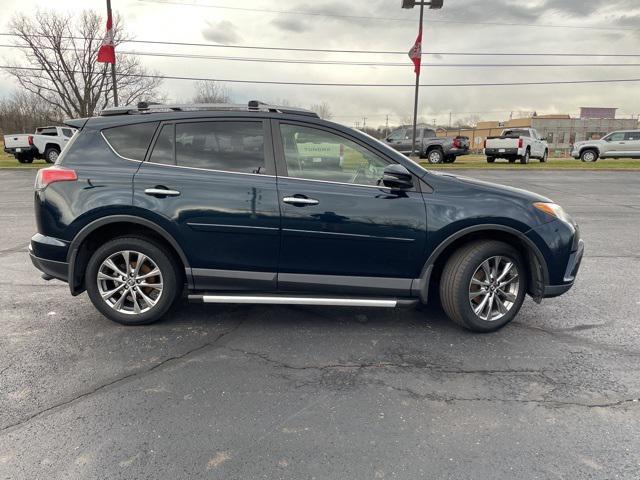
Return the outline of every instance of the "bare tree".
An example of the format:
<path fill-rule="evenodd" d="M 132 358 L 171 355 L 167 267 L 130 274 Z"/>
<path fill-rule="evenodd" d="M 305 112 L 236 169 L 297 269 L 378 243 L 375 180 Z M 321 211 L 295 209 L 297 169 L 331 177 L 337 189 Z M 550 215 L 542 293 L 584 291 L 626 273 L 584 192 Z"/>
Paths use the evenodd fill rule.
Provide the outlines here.
<path fill-rule="evenodd" d="M 63 116 L 62 112 L 53 108 L 40 97 L 25 90 L 16 90 L 11 97 L 0 100 L 0 133 L 4 134 L 9 133 L 22 133 L 33 132 L 36 127 L 42 126 L 48 124 L 60 124 Z"/>
<path fill-rule="evenodd" d="M 196 84 L 196 92 L 193 98 L 193 103 L 229 103 L 231 99 L 230 89 L 223 84 L 218 83 L 214 81 L 198 81 Z"/>
<path fill-rule="evenodd" d="M 330 120 L 333 116 L 333 114 L 328 103 L 324 101 L 318 104 L 311 105 L 310 109 L 318 114 L 319 117 L 326 120 Z"/>
<path fill-rule="evenodd" d="M 90 116 L 113 103 L 110 65 L 95 62 L 105 29 L 105 23 L 100 15 L 92 11 L 85 11 L 77 18 L 52 11 L 38 11 L 33 18 L 21 14 L 14 16 L 9 25 L 10 30 L 17 38 L 15 45 L 22 53 L 24 64 L 15 63 L 7 71 L 22 87 L 70 117 L 83 117 Z M 157 100 L 162 77 L 150 74 L 141 64 L 139 58 L 133 55 L 117 55 L 116 76 L 119 96 L 121 104 L 131 104 L 141 100 Z M 122 43 L 127 38 L 120 17 L 114 18 L 115 45 Z M 22 69 L 23 65 L 30 69 Z"/>

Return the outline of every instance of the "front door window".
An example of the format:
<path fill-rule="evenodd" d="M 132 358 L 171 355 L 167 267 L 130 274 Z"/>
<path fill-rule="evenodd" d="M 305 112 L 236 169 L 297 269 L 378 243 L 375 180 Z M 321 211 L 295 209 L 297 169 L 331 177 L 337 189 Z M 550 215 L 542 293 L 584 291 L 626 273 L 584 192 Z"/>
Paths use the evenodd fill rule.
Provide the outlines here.
<path fill-rule="evenodd" d="M 389 163 L 367 149 L 354 142 L 343 137 L 320 129 L 286 124 L 280 126 L 287 170 L 290 177 L 372 186 L 380 185 L 384 169 Z"/>

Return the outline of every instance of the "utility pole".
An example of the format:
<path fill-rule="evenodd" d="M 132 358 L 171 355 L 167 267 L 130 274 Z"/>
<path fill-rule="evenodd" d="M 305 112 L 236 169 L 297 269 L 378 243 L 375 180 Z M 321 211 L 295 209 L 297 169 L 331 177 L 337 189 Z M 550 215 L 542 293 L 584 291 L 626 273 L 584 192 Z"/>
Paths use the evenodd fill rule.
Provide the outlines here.
<path fill-rule="evenodd" d="M 366 121 L 367 117 L 363 117 L 363 130 L 366 129 Z"/>
<path fill-rule="evenodd" d="M 111 65 L 112 82 L 113 90 L 113 94 L 114 106 L 117 107 L 119 106 L 117 86 L 116 77 L 116 66 L 115 61 Z M 111 0 L 106 0 L 107 6 L 107 12 L 108 18 L 112 18 Z"/>
<path fill-rule="evenodd" d="M 414 0 L 402 0 L 402 8 L 411 9 L 418 5 L 420 6 L 419 21 L 419 28 L 420 48 L 421 49 L 424 5 L 428 5 L 430 9 L 438 9 L 442 8 L 444 0 L 418 1 Z M 412 146 L 411 155 L 415 154 L 417 126 L 417 115 L 419 92 L 420 68 L 416 68 L 416 75 L 414 101 L 413 124 Z M 420 49 L 420 60 L 421 62 L 421 51 Z"/>
<path fill-rule="evenodd" d="M 386 117 L 385 130 L 385 138 L 388 135 L 389 131 L 389 116 L 387 113 Z"/>
<path fill-rule="evenodd" d="M 452 113 L 450 110 L 449 115 L 449 128 L 451 128 L 452 124 Z"/>

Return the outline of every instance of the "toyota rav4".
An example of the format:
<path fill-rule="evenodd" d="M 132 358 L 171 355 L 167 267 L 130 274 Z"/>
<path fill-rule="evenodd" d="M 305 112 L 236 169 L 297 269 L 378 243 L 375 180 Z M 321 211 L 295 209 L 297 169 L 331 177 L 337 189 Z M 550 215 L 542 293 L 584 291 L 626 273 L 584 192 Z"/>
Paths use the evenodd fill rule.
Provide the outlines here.
<path fill-rule="evenodd" d="M 478 332 L 494 331 L 514 319 L 527 293 L 537 301 L 562 294 L 572 287 L 584 250 L 577 226 L 562 208 L 545 197 L 522 190 L 426 170 L 388 146 L 363 133 L 321 119 L 310 111 L 251 102 L 247 105 L 143 105 L 105 110 L 99 117 L 66 121 L 78 130 L 54 166 L 38 171 L 35 187 L 37 230 L 30 243 L 30 257 L 45 279 L 56 278 L 68 282 L 72 296 L 86 291 L 96 308 L 109 319 L 132 326 L 157 321 L 185 295 L 192 302 L 392 307 L 423 303 L 439 297 L 445 313 L 459 325 Z"/>

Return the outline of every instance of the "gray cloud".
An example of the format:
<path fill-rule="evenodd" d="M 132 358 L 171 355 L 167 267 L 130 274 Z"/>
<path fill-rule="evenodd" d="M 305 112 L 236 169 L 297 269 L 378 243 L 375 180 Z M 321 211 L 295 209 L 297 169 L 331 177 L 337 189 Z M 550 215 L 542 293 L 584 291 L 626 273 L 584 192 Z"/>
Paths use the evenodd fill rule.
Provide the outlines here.
<path fill-rule="evenodd" d="M 240 35 L 237 32 L 235 25 L 231 22 L 227 20 L 223 20 L 218 22 L 207 22 L 207 27 L 202 30 L 202 34 L 205 39 L 215 43 L 226 44 L 238 43 L 242 40 Z"/>
<path fill-rule="evenodd" d="M 271 25 L 283 31 L 298 33 L 308 31 L 313 26 L 303 19 L 297 16 L 283 16 L 278 17 L 270 22 Z"/>

